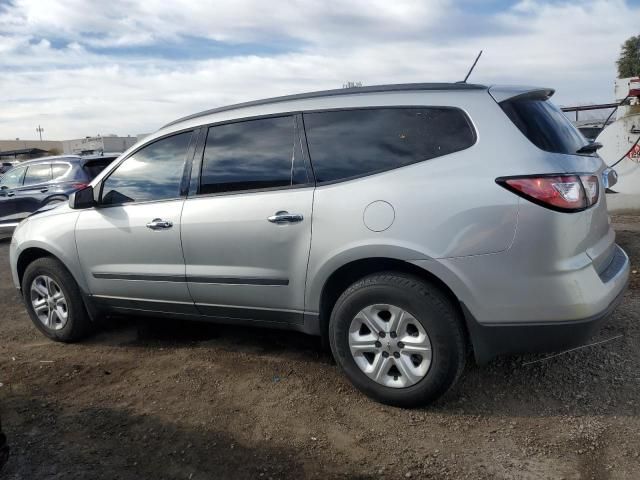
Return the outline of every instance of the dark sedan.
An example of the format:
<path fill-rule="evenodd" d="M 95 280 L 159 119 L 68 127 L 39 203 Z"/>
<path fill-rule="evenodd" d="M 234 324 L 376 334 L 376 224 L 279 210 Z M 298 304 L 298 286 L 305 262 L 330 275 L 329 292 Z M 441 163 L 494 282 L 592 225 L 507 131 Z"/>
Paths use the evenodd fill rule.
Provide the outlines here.
<path fill-rule="evenodd" d="M 44 206 L 67 201 L 70 194 L 84 187 L 115 159 L 120 155 L 117 154 L 87 156 L 64 156 L 48 157 L 21 162 L 0 176 L 0 233 L 11 231 L 20 221 Z"/>

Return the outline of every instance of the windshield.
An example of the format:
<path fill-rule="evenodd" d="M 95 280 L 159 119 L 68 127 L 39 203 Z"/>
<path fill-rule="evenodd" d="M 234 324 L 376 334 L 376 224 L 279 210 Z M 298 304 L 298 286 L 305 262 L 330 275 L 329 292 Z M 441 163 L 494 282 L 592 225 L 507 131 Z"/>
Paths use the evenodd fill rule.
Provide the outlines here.
<path fill-rule="evenodd" d="M 567 154 L 576 154 L 578 150 L 589 143 L 576 127 L 571 123 L 559 108 L 549 101 L 538 98 L 516 98 L 501 102 L 500 106 L 510 119 L 527 138 L 539 148 L 549 152 Z"/>

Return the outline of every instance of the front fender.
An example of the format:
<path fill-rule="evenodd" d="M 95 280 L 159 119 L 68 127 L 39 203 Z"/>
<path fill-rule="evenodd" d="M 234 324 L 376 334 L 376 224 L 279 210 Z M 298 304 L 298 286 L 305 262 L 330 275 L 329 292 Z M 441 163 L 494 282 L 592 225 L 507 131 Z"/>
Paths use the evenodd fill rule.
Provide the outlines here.
<path fill-rule="evenodd" d="M 56 214 L 51 211 L 29 219 L 18 226 L 14 233 L 11 244 L 10 259 L 12 275 L 15 286 L 20 289 L 20 282 L 18 270 L 18 262 L 21 256 L 30 249 L 40 249 L 55 257 L 62 262 L 72 275 L 83 292 L 88 292 L 87 284 L 79 262 L 75 239 L 75 226 L 78 216 L 78 212 L 63 212 Z"/>

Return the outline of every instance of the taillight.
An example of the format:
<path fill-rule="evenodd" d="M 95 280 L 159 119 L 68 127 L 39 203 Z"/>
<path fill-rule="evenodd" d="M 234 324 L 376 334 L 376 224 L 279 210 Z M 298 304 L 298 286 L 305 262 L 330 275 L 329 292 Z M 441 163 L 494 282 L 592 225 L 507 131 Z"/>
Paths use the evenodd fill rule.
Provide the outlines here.
<path fill-rule="evenodd" d="M 563 212 L 574 212 L 583 210 L 597 203 L 599 194 L 599 185 L 597 177 L 592 175 L 540 175 L 542 176 L 506 177 L 496 179 L 497 183 L 524 198 L 544 207 Z"/>
<path fill-rule="evenodd" d="M 73 189 L 78 190 L 80 190 L 85 188 L 90 184 L 85 183 L 81 183 L 77 182 L 79 183 L 74 183 L 71 185 Z"/>

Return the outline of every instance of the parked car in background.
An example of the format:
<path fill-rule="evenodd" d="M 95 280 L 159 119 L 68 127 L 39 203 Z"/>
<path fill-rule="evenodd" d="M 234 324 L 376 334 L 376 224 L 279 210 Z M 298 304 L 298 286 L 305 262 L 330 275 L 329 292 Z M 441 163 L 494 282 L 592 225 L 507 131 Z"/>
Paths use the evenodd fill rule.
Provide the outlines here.
<path fill-rule="evenodd" d="M 22 220 L 44 206 L 56 204 L 67 201 L 70 194 L 79 189 L 83 188 L 105 168 L 121 154 L 114 154 L 83 156 L 62 156 L 46 157 L 22 162 L 5 172 L 0 178 L 0 234 L 9 232 Z"/>
<path fill-rule="evenodd" d="M 16 229 L 10 249 L 12 276 L 34 324 L 45 336 L 68 343 L 88 334 L 102 314 L 126 313 L 292 329 L 324 337 L 338 364 L 357 389 L 382 402 L 405 407 L 425 404 L 439 397 L 453 385 L 462 373 L 470 348 L 480 364 L 500 354 L 561 349 L 584 342 L 622 299 L 630 271 L 629 258 L 617 244 L 609 221 L 604 188 L 616 180 L 591 145 L 550 101 L 553 89 L 452 84 L 412 84 L 352 88 L 283 97 L 212 110 L 175 121 L 140 142 L 61 207 L 31 216 Z"/>
<path fill-rule="evenodd" d="M 2 162 L 0 165 L 0 174 L 2 174 L 14 167 L 18 162 Z"/>

